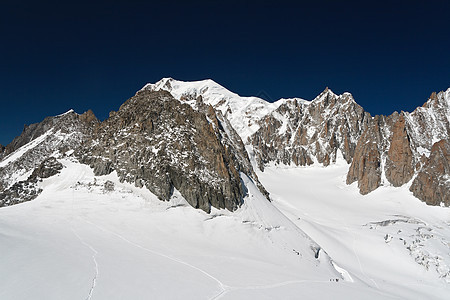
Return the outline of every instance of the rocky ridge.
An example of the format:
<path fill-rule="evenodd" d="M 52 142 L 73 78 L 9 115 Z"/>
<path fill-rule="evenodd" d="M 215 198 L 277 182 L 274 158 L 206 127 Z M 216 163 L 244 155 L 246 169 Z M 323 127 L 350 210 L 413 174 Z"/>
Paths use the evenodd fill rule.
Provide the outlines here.
<path fill-rule="evenodd" d="M 337 95 L 327 88 L 317 97 L 310 102 L 299 98 L 278 100 L 274 103 L 268 103 L 259 98 L 253 99 L 242 97 L 230 92 L 213 81 L 183 82 L 168 77 L 154 84 L 148 84 L 143 88 L 150 90 L 167 90 L 179 100 L 188 102 L 202 94 L 215 109 L 223 112 L 251 152 L 258 167 L 262 170 L 269 163 L 303 166 L 317 163 L 326 166 L 335 162 L 340 154 L 350 164 L 347 180 L 348 185 L 357 181 L 361 194 L 367 194 L 383 185 L 401 186 L 412 182 L 427 164 L 433 144 L 442 140 L 448 140 L 450 136 L 450 89 L 444 92 L 433 93 L 425 104 L 411 113 L 403 112 L 395 112 L 389 116 L 372 116 L 356 103 L 350 93 Z M 415 189 L 414 195 L 424 201 L 432 196 L 433 200 L 426 203 L 439 203 L 450 204 L 445 198 L 423 194 L 425 190 Z M 448 186 L 449 182 L 441 179 L 438 186 Z M 433 181 L 433 188 L 438 188 L 437 181 Z"/>
<path fill-rule="evenodd" d="M 10 205 L 34 199 L 41 191 L 37 186 L 37 181 L 33 173 L 40 168 L 42 163 L 49 160 L 73 154 L 80 162 L 90 165 L 96 175 L 104 175 L 116 171 L 120 179 L 148 189 L 162 200 L 168 200 L 176 188 L 193 207 L 209 212 L 212 207 L 234 210 L 240 206 L 246 193 L 246 188 L 241 179 L 241 173 L 247 174 L 268 198 L 268 194 L 259 182 L 240 138 L 227 119 L 199 96 L 193 104 L 182 103 L 166 91 L 138 91 L 138 93 L 123 104 L 117 112 L 111 112 L 110 117 L 103 122 L 99 122 L 91 111 L 79 115 L 71 111 L 55 117 L 49 117 L 40 123 L 25 126 L 23 133 L 4 149 L 6 155 L 0 163 L 1 193 L 1 205 Z"/>
<path fill-rule="evenodd" d="M 450 202 L 444 193 L 431 191 L 442 191 L 450 189 L 450 182 L 444 179 L 450 173 L 444 168 L 438 170 L 430 166 L 436 165 L 437 160 L 445 164 L 448 159 L 445 154 L 445 146 L 450 136 L 450 88 L 445 92 L 433 93 L 428 101 L 423 106 L 418 108 L 412 113 L 405 112 L 395 113 L 389 116 L 377 116 L 370 121 L 359 141 L 347 178 L 347 183 L 358 182 L 361 193 L 366 194 L 383 185 L 401 186 L 405 184 L 411 184 L 410 188 L 416 197 L 430 204 L 437 205 L 443 204 L 449 206 Z M 426 182 L 425 178 L 435 178 Z M 432 157 L 432 152 L 436 154 Z"/>
<path fill-rule="evenodd" d="M 356 103 L 350 93 L 337 95 L 327 88 L 311 102 L 299 98 L 283 99 L 270 103 L 256 97 L 242 97 L 227 90 L 211 80 L 183 82 L 165 78 L 155 84 L 149 84 L 128 100 L 104 122 L 99 122 L 91 111 L 79 115 L 71 111 L 59 116 L 46 118 L 43 122 L 25 127 L 22 134 L 5 147 L 0 146 L 0 195 L 10 195 L 10 188 L 19 189 L 16 184 L 26 181 L 45 159 L 73 153 L 82 162 L 91 166 L 97 176 L 116 171 L 120 179 L 147 188 L 163 200 L 168 200 L 176 188 L 192 206 L 209 212 L 212 206 L 234 210 L 241 204 L 246 191 L 239 174 L 244 173 L 252 179 L 263 193 L 267 194 L 256 175 L 252 163 L 262 171 L 268 163 L 302 166 L 317 164 L 327 166 L 342 158 L 350 164 L 347 179 L 348 185 L 357 182 L 361 194 L 367 194 L 383 185 L 401 186 L 407 184 L 415 196 L 431 205 L 450 205 L 448 197 L 450 188 L 448 147 L 450 132 L 450 90 L 432 94 L 427 102 L 412 113 L 396 112 L 389 116 L 372 116 Z M 246 150 L 251 154 L 251 162 Z"/>
<path fill-rule="evenodd" d="M 48 178 L 57 174 L 61 171 L 64 166 L 53 157 L 49 157 L 41 162 L 40 164 L 31 174 L 26 180 L 16 182 L 11 186 L 0 193 L 0 207 L 12 205 L 32 200 L 36 198 L 43 190 L 38 186 L 38 182 L 43 179 Z"/>
<path fill-rule="evenodd" d="M 316 162 L 326 166 L 336 161 L 339 150 L 347 162 L 350 163 L 354 155 L 355 148 L 362 131 L 367 125 L 367 120 L 370 116 L 355 102 L 349 92 L 339 96 L 327 89 L 311 102 L 299 101 L 295 99 L 286 101 L 270 114 L 260 120 L 260 129 L 252 135 L 251 142 L 259 168 L 263 170 L 265 164 L 272 162 L 279 164 L 302 166 L 311 165 Z"/>
<path fill-rule="evenodd" d="M 116 171 L 120 179 L 148 189 L 162 200 L 169 200 L 176 188 L 193 207 L 209 212 L 212 206 L 218 208 L 225 208 L 232 211 L 239 207 L 246 192 L 239 173 L 244 172 L 257 183 L 262 191 L 266 193 L 253 170 L 242 143 L 227 120 L 211 107 L 203 103 L 201 96 L 196 101 L 196 110 L 189 105 L 174 99 L 170 92 L 142 90 L 123 104 L 117 112 L 112 112 L 109 118 L 99 125 L 92 138 L 76 151 L 76 155 L 82 163 L 90 164 L 96 175 L 103 175 Z"/>
<path fill-rule="evenodd" d="M 435 172 L 431 165 L 436 165 L 437 158 L 444 166 L 447 159 L 443 146 L 450 136 L 450 89 L 445 92 L 433 93 L 425 104 L 411 113 L 403 112 L 399 113 L 395 112 L 389 116 L 372 116 L 355 103 L 350 93 L 337 96 L 327 89 L 315 99 L 307 103 L 288 100 L 271 113 L 260 120 L 260 129 L 252 135 L 251 140 L 256 159 L 261 170 L 270 162 L 299 165 L 310 165 L 316 162 L 325 166 L 336 161 L 338 152 L 342 153 L 343 158 L 350 164 L 347 180 L 348 185 L 356 181 L 361 194 L 367 194 L 383 185 L 391 185 L 397 187 L 408 184 L 414 179 L 411 189 L 416 197 L 430 204 L 437 205 L 441 203 L 448 206 L 450 202 L 445 193 L 450 187 L 450 182 L 444 178 L 450 174 L 445 168 Z M 424 175 L 431 176 L 435 179 L 428 183 L 429 189 L 421 189 L 416 187 L 425 186 Z M 441 151 L 432 158 L 430 154 L 438 141 Z"/>
<path fill-rule="evenodd" d="M 46 159 L 52 156 L 62 155 L 68 151 L 79 147 L 85 138 L 91 134 L 98 122 L 92 111 L 88 111 L 81 115 L 77 114 L 71 110 L 63 114 L 52 117 L 45 118 L 42 122 L 29 125 L 24 127 L 22 134 L 14 139 L 4 150 L 4 156 L 0 163 L 0 192 L 2 192 L 10 187 L 15 183 L 25 179 Z"/>
<path fill-rule="evenodd" d="M 4 150 L 4 156 L 0 163 L 0 207 L 19 203 L 31 200 L 38 196 L 41 191 L 37 184 L 40 178 L 47 178 L 56 174 L 62 167 L 55 157 L 63 156 L 69 151 L 79 147 L 84 139 L 91 134 L 98 122 L 92 111 L 88 111 L 81 115 L 77 114 L 71 110 L 63 114 L 57 116 L 45 118 L 42 122 L 29 125 L 24 127 L 22 134 L 14 139 Z"/>

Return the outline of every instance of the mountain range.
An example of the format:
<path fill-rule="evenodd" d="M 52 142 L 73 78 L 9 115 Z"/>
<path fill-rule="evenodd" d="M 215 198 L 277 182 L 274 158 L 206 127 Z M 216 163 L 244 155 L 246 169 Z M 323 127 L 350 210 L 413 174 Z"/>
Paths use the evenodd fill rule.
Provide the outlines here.
<path fill-rule="evenodd" d="M 312 183 L 316 190 L 296 190 L 297 198 L 310 198 L 337 185 L 342 189 L 355 189 L 361 194 L 352 198 L 377 203 L 387 190 L 386 199 L 399 192 L 410 201 L 424 201 L 423 211 L 439 209 L 440 225 L 432 226 L 416 215 L 405 215 L 408 204 L 402 204 L 394 218 L 362 224 L 372 229 L 393 225 L 397 233 L 387 232 L 383 235 L 385 245 L 403 231 L 412 230 L 409 239 L 398 237 L 409 256 L 415 257 L 415 263 L 433 270 L 445 284 L 439 287 L 444 295 L 450 278 L 447 208 L 450 204 L 450 90 L 432 94 L 424 104 L 413 111 L 373 116 L 357 104 L 350 93 L 337 95 L 327 88 L 311 101 L 298 98 L 283 99 L 270 103 L 257 97 L 241 97 L 211 80 L 187 82 L 164 78 L 156 83 L 146 85 L 103 121 L 98 120 L 91 110 L 79 115 L 72 110 L 60 115 L 45 118 L 42 122 L 25 126 L 22 133 L 5 147 L 0 145 L 0 206 L 5 213 L 31 209 L 41 210 L 40 201 L 47 203 L 55 195 L 72 203 L 71 219 L 75 195 L 84 195 L 82 199 L 100 199 L 99 203 L 109 206 L 102 197 L 117 195 L 128 201 L 129 194 L 150 199 L 155 207 L 165 204 L 167 209 L 198 209 L 207 220 L 223 217 L 239 219 L 240 224 L 251 224 L 263 232 L 256 237 L 269 240 L 277 245 L 277 258 L 287 251 L 308 259 L 304 269 L 321 274 L 332 274 L 333 282 L 361 282 L 375 291 L 374 298 L 382 291 L 386 297 L 410 297 L 399 289 L 380 288 L 362 268 L 358 270 L 339 253 L 333 256 L 332 252 L 339 248 L 320 235 L 318 229 L 325 221 L 309 220 L 307 224 L 299 222 L 305 217 L 289 215 L 312 205 L 308 202 L 286 202 L 288 192 L 277 188 L 288 182 L 301 185 L 295 178 L 308 182 L 307 173 L 320 182 Z M 233 296 L 233 289 L 204 270 L 203 274 L 220 284 L 216 297 Z M 342 296 L 367 294 L 367 289 L 359 286 L 355 292 L 344 288 Z M 218 223 L 217 234 L 227 236 L 228 223 Z M 83 240 L 72 226 L 75 236 L 89 249 L 97 249 Z M 422 251 L 422 245 L 429 240 L 439 244 Z M 321 169 L 327 179 L 322 182 L 313 173 Z M 99 269 L 87 297 L 92 298 Z M 382 202 L 384 206 L 396 205 L 396 199 Z M 193 270 L 203 271 L 189 263 L 184 263 Z M 180 260 L 172 254 L 168 257 L 176 262 Z M 344 196 L 336 196 L 336 206 Z M 416 228 L 397 228 L 398 224 Z M 293 172 L 298 175 L 287 176 L 285 172 Z M 277 177 L 285 179 L 276 185 Z M 106 288 L 102 298 L 108 299 Z M 9 248 L 4 248 L 7 253 L 15 252 Z M 267 260 L 277 259 L 267 254 Z M 251 238 L 247 231 L 242 237 Z M 10 206 L 22 203 L 17 209 Z M 326 177 L 335 172 L 337 177 Z M 168 294 L 157 294 L 163 298 Z M 251 294 L 241 294 L 245 298 Z"/>

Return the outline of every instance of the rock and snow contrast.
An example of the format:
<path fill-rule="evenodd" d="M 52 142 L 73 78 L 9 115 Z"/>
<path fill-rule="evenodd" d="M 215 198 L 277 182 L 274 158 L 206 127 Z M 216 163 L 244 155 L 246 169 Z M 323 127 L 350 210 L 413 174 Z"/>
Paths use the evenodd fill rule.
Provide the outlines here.
<path fill-rule="evenodd" d="M 355 102 L 351 94 L 336 95 L 328 88 L 313 100 L 283 99 L 270 103 L 256 97 L 241 97 L 211 80 L 185 82 L 165 78 L 154 84 L 148 84 L 101 123 L 90 110 L 80 115 L 71 111 L 25 127 L 22 134 L 5 147 L 0 145 L 0 287 L 0 299 L 361 299 L 448 299 L 450 289 L 450 90 L 432 95 L 424 105 L 411 113 L 403 112 L 373 117 Z"/>
<path fill-rule="evenodd" d="M 402 186 L 414 180 L 411 190 L 416 197 L 433 205 L 450 205 L 450 183 L 448 179 L 450 158 L 448 152 L 450 132 L 450 87 L 446 92 L 433 93 L 425 104 L 411 113 L 406 112 L 394 113 L 389 116 L 372 116 L 357 104 L 350 93 L 337 95 L 327 88 L 311 102 L 299 98 L 283 99 L 270 103 L 256 97 L 241 97 L 210 80 L 191 82 L 182 82 L 167 77 L 156 83 L 146 85 L 143 90 L 157 91 L 164 90 L 170 92 L 174 97 L 195 107 L 195 101 L 199 98 L 226 117 L 254 157 L 259 169 L 264 170 L 264 166 L 272 162 L 287 165 L 303 166 L 317 163 L 326 166 L 335 162 L 339 150 L 347 162 L 351 164 L 347 177 L 347 184 L 358 182 L 358 187 L 363 195 L 369 193 L 381 186 Z"/>

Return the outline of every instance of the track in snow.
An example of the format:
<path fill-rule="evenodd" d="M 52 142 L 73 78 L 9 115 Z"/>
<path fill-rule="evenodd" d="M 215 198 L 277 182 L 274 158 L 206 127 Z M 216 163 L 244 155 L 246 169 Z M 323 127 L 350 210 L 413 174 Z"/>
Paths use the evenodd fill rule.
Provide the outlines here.
<path fill-rule="evenodd" d="M 189 267 L 199 272 L 213 280 L 218 284 L 221 290 L 219 294 L 213 297 L 212 299 L 215 299 L 226 291 L 230 287 L 223 283 L 217 278 L 206 271 L 189 263 L 177 258 L 172 257 L 156 251 L 147 248 L 143 246 L 131 241 L 119 234 L 112 231 L 106 229 L 90 221 L 82 219 L 87 223 L 95 227 L 100 230 L 111 234 L 115 236 L 125 242 L 136 247 L 145 251 L 162 257 L 178 263 Z"/>
<path fill-rule="evenodd" d="M 92 280 L 92 284 L 87 297 L 86 296 L 86 300 L 90 300 L 92 297 L 96 284 L 98 278 L 99 272 L 98 261 L 97 263 L 96 257 L 98 253 L 96 249 L 91 246 L 91 245 L 84 241 L 74 229 L 72 226 L 72 231 L 76 237 L 80 240 L 81 243 L 87 247 L 94 253 L 92 256 L 95 267 L 95 274 L 93 279 Z"/>

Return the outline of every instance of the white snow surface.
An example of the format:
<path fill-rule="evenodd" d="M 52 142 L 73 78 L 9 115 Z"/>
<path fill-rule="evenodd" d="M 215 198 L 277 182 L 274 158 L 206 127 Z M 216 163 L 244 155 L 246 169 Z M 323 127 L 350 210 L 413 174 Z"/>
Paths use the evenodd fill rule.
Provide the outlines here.
<path fill-rule="evenodd" d="M 115 173 L 97 178 L 88 166 L 63 158 L 64 168 L 60 174 L 42 182 L 43 193 L 33 201 L 0 209 L 0 299 L 362 299 L 446 299 L 450 291 L 448 277 L 439 278 L 438 267 L 443 275 L 449 266 L 449 208 L 429 207 L 412 197 L 406 189 L 381 188 L 366 197 L 361 196 L 354 185 L 346 187 L 344 179 L 348 166 L 342 163 L 331 167 L 295 168 L 272 166 L 258 176 L 272 194 L 273 202 L 268 202 L 246 176 L 241 175 L 249 191 L 243 206 L 235 212 L 214 209 L 208 214 L 190 207 L 176 190 L 170 202 L 162 202 L 147 190 L 119 182 Z M 107 179 L 115 183 L 115 190 L 109 193 L 103 189 Z M 428 269 L 416 262 L 415 254 L 429 261 Z M 320 244 L 318 259 L 314 256 Z M 399 237 L 407 241 L 406 247 Z"/>
<path fill-rule="evenodd" d="M 400 188 L 382 187 L 366 196 L 359 194 L 356 184 L 346 185 L 345 180 L 349 165 L 342 161 L 325 168 L 320 166 L 306 167 L 271 166 L 266 168 L 264 172 L 258 172 L 259 179 L 271 194 L 274 205 L 323 248 L 333 260 L 336 268 L 343 276 L 360 280 L 372 288 L 401 299 L 447 299 L 450 294 L 450 208 L 428 206 L 413 196 L 409 189 L 409 184 Z M 342 267 L 346 272 L 340 272 Z"/>

